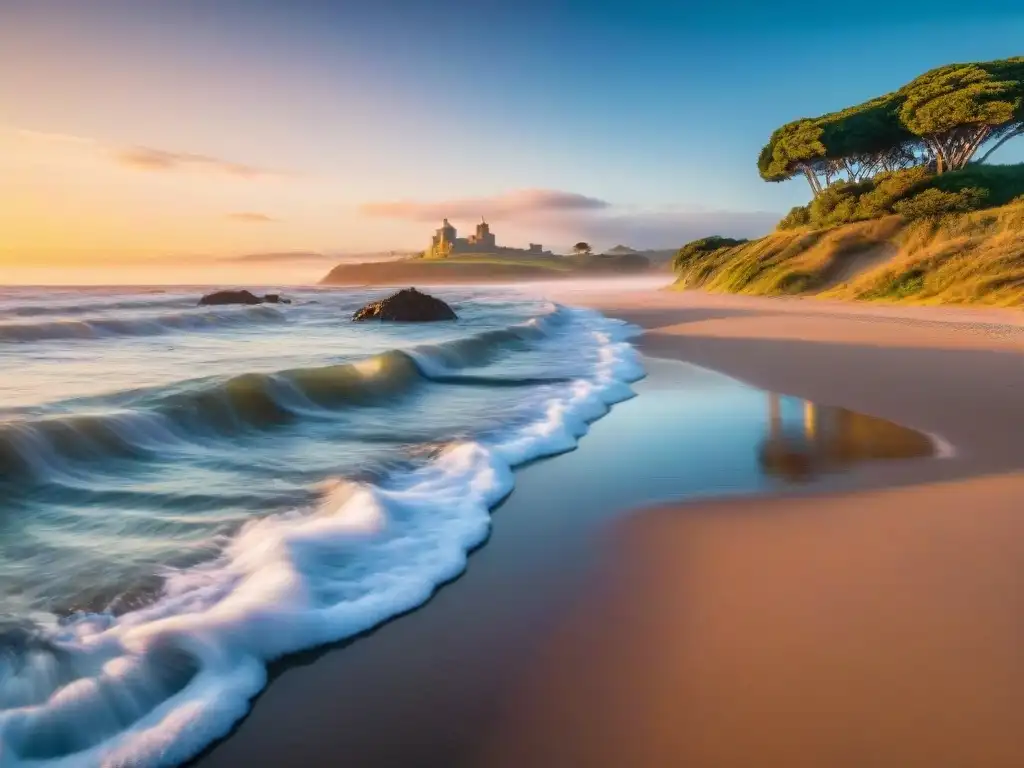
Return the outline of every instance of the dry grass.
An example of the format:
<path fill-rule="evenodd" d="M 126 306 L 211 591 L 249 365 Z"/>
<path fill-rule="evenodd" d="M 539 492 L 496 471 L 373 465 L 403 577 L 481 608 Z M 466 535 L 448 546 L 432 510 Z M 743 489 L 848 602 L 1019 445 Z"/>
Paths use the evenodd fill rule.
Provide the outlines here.
<path fill-rule="evenodd" d="M 908 222 L 897 215 L 818 231 L 780 231 L 749 243 L 712 252 L 693 265 L 677 282 L 678 287 L 721 292 L 767 295 L 806 294 L 835 298 L 941 304 L 979 303 L 997 306 L 1012 306 L 1024 303 L 1024 202 L 1016 202 L 1004 207 L 932 220 Z"/>

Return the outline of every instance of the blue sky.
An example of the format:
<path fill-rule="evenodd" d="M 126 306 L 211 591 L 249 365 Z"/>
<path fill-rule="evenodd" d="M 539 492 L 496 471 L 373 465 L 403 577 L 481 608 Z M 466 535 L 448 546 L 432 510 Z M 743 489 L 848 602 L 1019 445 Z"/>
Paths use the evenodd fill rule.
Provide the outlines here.
<path fill-rule="evenodd" d="M 608 201 L 607 216 L 571 231 L 509 216 L 501 225 L 511 241 L 528 240 L 535 226 L 551 241 L 588 237 L 670 247 L 702 233 L 755 234 L 781 213 L 807 200 L 805 183 L 766 184 L 756 176 L 755 157 L 775 126 L 792 119 L 827 112 L 893 89 L 929 68 L 954 61 L 994 59 L 1024 53 L 1024 3 L 866 2 L 828 6 L 804 2 L 488 2 L 339 2 L 243 0 L 126 1 L 0 0 L 0 128 L 80 138 L 101 147 L 143 147 L 227 160 L 294 177 L 277 190 L 205 190 L 194 195 L 229 215 L 255 208 L 281 226 L 244 229 L 237 217 L 205 247 L 202 234 L 175 247 L 196 252 L 268 247 L 356 249 L 419 246 L 429 230 L 423 222 L 370 220 L 358 213 L 365 204 L 398 201 L 488 200 L 521 190 L 555 190 Z M 1024 161 L 1024 139 L 1001 150 L 1001 162 Z M 172 209 L 179 229 L 192 208 Z M 131 186 L 133 205 L 149 194 Z"/>

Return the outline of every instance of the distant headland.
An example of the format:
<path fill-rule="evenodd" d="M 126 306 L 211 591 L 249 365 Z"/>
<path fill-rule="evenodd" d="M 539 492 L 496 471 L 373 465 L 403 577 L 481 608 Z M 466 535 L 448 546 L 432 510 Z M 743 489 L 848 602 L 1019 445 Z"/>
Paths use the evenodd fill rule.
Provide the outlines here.
<path fill-rule="evenodd" d="M 322 284 L 347 285 L 367 285 L 474 283 L 530 281 L 592 276 L 597 277 L 641 273 L 652 269 L 652 259 L 643 253 L 621 246 L 605 253 L 595 254 L 587 242 L 577 242 L 569 255 L 560 255 L 532 242 L 526 249 L 500 246 L 488 223 L 482 217 L 472 235 L 462 238 L 448 219 L 444 218 L 441 226 L 435 230 L 428 248 L 414 256 L 399 260 L 339 264 L 322 280 Z"/>

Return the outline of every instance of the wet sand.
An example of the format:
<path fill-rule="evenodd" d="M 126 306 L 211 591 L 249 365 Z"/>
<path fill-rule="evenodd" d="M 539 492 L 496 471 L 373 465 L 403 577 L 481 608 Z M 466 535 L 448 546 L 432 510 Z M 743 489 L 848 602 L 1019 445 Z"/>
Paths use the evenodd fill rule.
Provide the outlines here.
<path fill-rule="evenodd" d="M 638 294 L 624 297 L 593 296 L 585 300 L 646 327 L 643 349 L 712 367 L 764 387 L 858 409 L 943 436 L 958 452 L 950 460 L 891 464 L 829 481 L 802 493 L 674 504 L 637 513 L 609 527 L 586 594 L 557 628 L 506 702 L 476 759 L 476 765 L 589 766 L 1024 766 L 1024 474 L 1024 328 L 1018 316 L 997 311 L 885 308 L 686 294 Z"/>
<path fill-rule="evenodd" d="M 403 766 L 458 766 L 471 764 L 506 698 L 562 617 L 584 592 L 603 527 L 635 506 L 684 496 L 769 491 L 780 483 L 760 470 L 755 453 L 768 428 L 766 395 L 711 372 L 671 361 L 645 360 L 648 377 L 634 386 L 640 396 L 620 405 L 593 426 L 576 451 L 517 470 L 515 493 L 493 513 L 492 538 L 471 556 L 466 574 L 443 588 L 424 606 L 348 643 L 285 659 L 275 670 L 277 674 L 237 732 L 198 760 L 200 766 L 276 765 L 333 766 L 342 762 L 364 768 Z"/>
<path fill-rule="evenodd" d="M 635 291 L 624 295 L 574 293 L 567 303 L 590 303 L 648 328 L 639 345 L 651 356 L 693 361 L 768 389 L 880 416 L 943 437 L 958 451 L 952 458 L 870 463 L 793 488 L 758 474 L 752 448 L 763 436 L 768 416 L 752 421 L 740 400 L 688 397 L 720 391 L 707 375 L 656 363 L 639 396 L 597 423 L 578 451 L 521 470 L 514 495 L 495 513 L 492 540 L 471 558 L 467 574 L 441 591 L 427 606 L 349 644 L 289 661 L 234 736 L 203 757 L 200 765 L 521 766 L 1014 766 L 1024 764 L 1024 613 L 1018 605 L 1024 590 L 1024 475 L 1016 474 L 1024 459 L 1024 322 L 999 311 L 913 310 Z M 761 495 L 663 505 L 666 500 L 731 494 Z"/>

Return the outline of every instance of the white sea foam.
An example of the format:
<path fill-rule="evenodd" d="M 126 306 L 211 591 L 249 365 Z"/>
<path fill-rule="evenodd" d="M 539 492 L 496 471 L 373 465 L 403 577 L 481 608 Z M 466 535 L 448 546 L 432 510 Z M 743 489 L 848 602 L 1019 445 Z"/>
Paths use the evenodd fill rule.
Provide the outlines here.
<path fill-rule="evenodd" d="M 462 573 L 469 552 L 489 536 L 491 508 L 513 489 L 513 466 L 573 448 L 591 421 L 605 414 L 611 405 L 633 395 L 628 383 L 643 376 L 637 353 L 625 341 L 633 328 L 585 310 L 562 310 L 570 315 L 565 347 L 591 361 L 590 375 L 573 381 L 535 388 L 523 408 L 529 417 L 484 440 L 446 445 L 431 461 L 378 487 L 338 480 L 324 485 L 321 503 L 315 508 L 251 522 L 232 539 L 216 561 L 169 574 L 160 601 L 123 616 L 89 615 L 52 629 L 45 648 L 25 654 L 26 661 L 0 684 L 0 766 L 4 767 L 165 766 L 185 761 L 222 736 L 248 711 L 250 699 L 266 684 L 266 662 L 293 652 L 351 637 L 426 602 L 437 587 Z"/>

